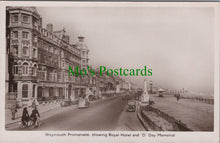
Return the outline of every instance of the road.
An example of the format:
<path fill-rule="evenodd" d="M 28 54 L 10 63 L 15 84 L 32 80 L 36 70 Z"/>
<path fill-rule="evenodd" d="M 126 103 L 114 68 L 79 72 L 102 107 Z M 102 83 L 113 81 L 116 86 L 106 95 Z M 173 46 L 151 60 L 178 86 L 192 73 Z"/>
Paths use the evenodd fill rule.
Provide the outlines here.
<path fill-rule="evenodd" d="M 60 107 L 48 112 L 42 114 L 42 118 L 41 123 L 44 123 L 38 128 L 33 130 L 62 130 L 85 131 L 143 131 L 145 130 L 140 122 L 137 117 L 137 112 L 126 112 L 127 100 L 123 100 L 119 97 L 107 98 L 109 99 L 99 100 L 91 103 L 89 108 L 82 109 L 78 109 L 76 105 L 67 107 Z M 186 99 L 181 99 L 178 101 L 172 96 L 160 98 L 161 97 L 151 96 L 155 103 L 153 106 L 183 122 L 190 128 L 195 131 L 212 131 L 214 127 L 214 106 L 210 104 L 203 103 L 190 100 Z M 18 123 L 10 125 L 6 130 L 18 130 Z"/>
<path fill-rule="evenodd" d="M 187 124 L 188 127 L 195 131 L 213 131 L 214 125 L 214 106 L 211 104 L 204 103 L 187 99 L 180 99 L 178 102 L 173 96 L 169 96 L 159 97 L 154 95 L 153 97 L 152 95 L 152 100 L 156 103 L 152 106 L 172 116 L 186 124 Z"/>
<path fill-rule="evenodd" d="M 136 130 L 137 131 L 143 131 L 144 129 L 140 122 L 137 118 L 136 112 L 127 112 L 125 111 L 127 103 L 127 101 L 126 100 L 122 100 L 121 97 L 113 97 L 113 98 L 97 101 L 91 104 L 89 108 L 80 109 L 76 108 L 70 108 L 52 116 L 45 119 L 40 122 L 44 123 L 39 127 L 34 130 L 63 130 L 86 131 L 112 131 L 116 130 L 118 131 L 123 130 L 132 131 Z"/>

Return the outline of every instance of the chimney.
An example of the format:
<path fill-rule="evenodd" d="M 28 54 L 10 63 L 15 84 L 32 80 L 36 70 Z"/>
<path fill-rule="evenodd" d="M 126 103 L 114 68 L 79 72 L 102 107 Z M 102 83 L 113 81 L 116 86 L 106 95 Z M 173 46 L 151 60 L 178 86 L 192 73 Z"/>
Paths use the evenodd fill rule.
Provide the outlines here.
<path fill-rule="evenodd" d="M 83 42 L 84 41 L 84 37 L 83 36 L 79 36 L 79 38 L 78 36 L 79 42 Z"/>
<path fill-rule="evenodd" d="M 53 32 L 53 24 L 47 24 L 46 27 L 47 31 L 51 33 Z"/>

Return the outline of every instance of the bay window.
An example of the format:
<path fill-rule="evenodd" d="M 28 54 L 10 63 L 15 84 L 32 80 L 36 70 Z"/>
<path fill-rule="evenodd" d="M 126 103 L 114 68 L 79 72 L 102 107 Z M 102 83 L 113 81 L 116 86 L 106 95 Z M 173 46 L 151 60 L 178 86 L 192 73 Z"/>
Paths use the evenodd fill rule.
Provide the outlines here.
<path fill-rule="evenodd" d="M 22 89 L 22 98 L 27 98 L 28 96 L 28 84 L 23 84 Z"/>

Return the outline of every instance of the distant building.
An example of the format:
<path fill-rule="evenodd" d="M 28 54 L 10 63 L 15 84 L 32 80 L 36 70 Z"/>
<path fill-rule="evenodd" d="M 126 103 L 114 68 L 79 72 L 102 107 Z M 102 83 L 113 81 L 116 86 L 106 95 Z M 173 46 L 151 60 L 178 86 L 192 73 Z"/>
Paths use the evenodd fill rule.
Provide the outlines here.
<path fill-rule="evenodd" d="M 152 94 L 153 92 L 153 81 L 151 79 L 149 82 L 149 93 Z"/>
<path fill-rule="evenodd" d="M 84 42 L 84 37 L 80 36 L 78 37 L 79 41 L 76 45 L 80 50 L 81 62 L 81 69 L 87 69 L 88 64 L 89 60 L 88 56 L 89 50 L 87 47 L 87 46 Z"/>

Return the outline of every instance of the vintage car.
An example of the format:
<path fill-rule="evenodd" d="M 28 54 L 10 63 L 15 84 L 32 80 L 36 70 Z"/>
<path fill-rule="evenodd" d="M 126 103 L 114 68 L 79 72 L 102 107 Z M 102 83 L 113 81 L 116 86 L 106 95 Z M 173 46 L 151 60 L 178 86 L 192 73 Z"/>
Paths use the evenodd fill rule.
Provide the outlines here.
<path fill-rule="evenodd" d="M 136 105 L 135 101 L 129 101 L 127 105 L 127 107 L 126 111 L 129 112 L 135 112 L 136 110 Z"/>
<path fill-rule="evenodd" d="M 84 108 L 85 108 L 89 107 L 90 103 L 89 103 L 88 99 L 80 98 L 78 103 L 78 107 L 79 109 Z"/>
<path fill-rule="evenodd" d="M 65 107 L 73 105 L 71 104 L 73 103 L 69 100 L 64 100 L 66 101 L 62 101 L 60 104 L 61 107 Z"/>

